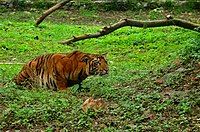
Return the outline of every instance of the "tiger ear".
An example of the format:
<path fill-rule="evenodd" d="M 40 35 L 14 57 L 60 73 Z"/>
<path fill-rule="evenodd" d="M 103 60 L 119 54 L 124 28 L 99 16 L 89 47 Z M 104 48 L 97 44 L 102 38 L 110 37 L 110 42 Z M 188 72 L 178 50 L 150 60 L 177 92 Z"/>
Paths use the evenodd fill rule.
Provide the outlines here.
<path fill-rule="evenodd" d="M 86 63 L 87 64 L 89 62 L 90 58 L 88 55 L 84 55 L 81 59 L 81 61 Z"/>

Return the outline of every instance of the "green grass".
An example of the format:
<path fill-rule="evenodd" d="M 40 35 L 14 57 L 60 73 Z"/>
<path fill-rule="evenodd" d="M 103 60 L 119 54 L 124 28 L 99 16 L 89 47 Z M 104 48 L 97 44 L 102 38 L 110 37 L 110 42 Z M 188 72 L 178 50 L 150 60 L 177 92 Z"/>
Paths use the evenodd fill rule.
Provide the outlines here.
<path fill-rule="evenodd" d="M 195 32 L 175 27 L 169 27 L 145 29 L 125 27 L 110 34 L 97 39 L 91 39 L 77 42 L 73 45 L 69 46 L 58 44 L 59 41 L 64 40 L 73 36 L 88 33 L 93 33 L 99 30 L 101 26 L 78 25 L 61 23 L 57 24 L 47 21 L 42 23 L 40 27 L 34 27 L 32 19 L 24 21 L 20 21 L 16 20 L 19 14 L 11 16 L 6 19 L 0 18 L 0 63 L 14 63 L 12 64 L 0 64 L 0 129 L 4 130 L 9 129 L 42 130 L 51 131 L 55 130 L 84 131 L 88 130 L 99 131 L 120 131 L 129 130 L 142 131 L 140 130 L 160 131 L 199 130 L 198 117 L 199 93 L 198 88 L 187 92 L 174 89 L 173 93 L 169 99 L 163 95 L 163 87 L 154 83 L 154 78 L 150 75 L 157 76 L 161 74 L 161 70 L 171 66 L 174 61 L 180 58 L 186 47 L 199 43 L 199 34 Z M 22 65 L 15 63 L 23 63 L 39 55 L 48 53 L 69 52 L 74 50 L 80 50 L 84 52 L 95 53 L 108 53 L 107 55 L 110 71 L 108 76 L 102 77 L 90 77 L 83 82 L 83 88 L 81 92 L 77 91 L 78 86 L 74 86 L 65 92 L 57 92 L 38 88 L 30 89 L 16 86 L 11 80 L 20 70 Z M 81 105 L 87 97 L 92 96 L 96 98 L 101 97 L 105 100 L 108 106 L 106 109 L 95 112 L 91 111 L 84 113 L 81 109 Z M 169 84 L 173 86 L 175 81 L 181 76 L 177 74 L 167 79 Z M 86 16 L 92 16 L 89 12 Z"/>

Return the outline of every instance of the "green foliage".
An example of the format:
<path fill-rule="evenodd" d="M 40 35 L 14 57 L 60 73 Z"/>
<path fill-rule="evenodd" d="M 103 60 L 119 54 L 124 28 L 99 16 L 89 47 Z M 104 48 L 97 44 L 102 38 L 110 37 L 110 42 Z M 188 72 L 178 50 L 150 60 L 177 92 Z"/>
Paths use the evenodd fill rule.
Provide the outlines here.
<path fill-rule="evenodd" d="M 180 8 L 180 6 L 185 8 L 198 9 L 199 9 L 200 2 L 197 0 L 185 0 L 184 2 L 180 1 L 172 0 L 156 0 L 158 1 L 152 0 L 142 0 L 144 1 L 138 0 L 108 0 L 110 1 L 104 0 L 100 1 L 84 0 L 75 0 L 69 4 L 68 5 L 69 8 L 74 8 L 78 9 L 83 8 L 90 10 L 101 10 L 108 11 L 112 10 L 119 11 L 131 10 L 146 9 L 153 9 L 162 7 L 167 9 Z M 46 0 L 2 0 L 4 1 L 0 1 L 0 3 L 4 3 L 6 2 L 9 6 L 13 5 L 13 7 L 19 9 L 36 8 L 40 9 L 49 8 L 54 5 L 61 1 L 59 0 L 50 0 L 52 1 Z"/>
<path fill-rule="evenodd" d="M 194 42 L 190 45 L 186 46 L 185 50 L 181 51 L 184 53 L 182 53 L 182 57 L 187 61 L 195 59 L 195 60 L 199 60 L 200 58 L 200 39 L 199 35 L 196 39 L 195 37 L 192 41 Z"/>
<path fill-rule="evenodd" d="M 175 27 L 167 27 L 146 29 L 125 27 L 110 34 L 97 39 L 90 39 L 78 42 L 70 46 L 58 44 L 59 41 L 70 37 L 76 35 L 87 33 L 93 33 L 102 27 L 98 26 L 80 25 L 61 23 L 46 21 L 38 27 L 34 27 L 32 22 L 36 16 L 25 16 L 23 12 L 17 12 L 5 18 L 1 17 L 0 26 L 1 41 L 0 46 L 1 51 L 0 58 L 0 62 L 9 63 L 14 64 L 0 64 L 0 129 L 4 131 L 8 129 L 23 130 L 31 131 L 34 130 L 53 131 L 57 130 L 70 131 L 135 131 L 156 131 L 197 130 L 198 126 L 194 119 L 198 119 L 199 98 L 200 94 L 198 87 L 187 91 L 180 90 L 179 85 L 184 75 L 180 72 L 171 72 L 164 75 L 165 83 L 160 85 L 155 84 L 155 79 L 158 75 L 163 74 L 162 70 L 169 66 L 178 58 L 190 58 L 191 56 L 196 59 L 199 53 L 199 34 L 195 32 Z M 99 76 L 87 78 L 83 83 L 83 88 L 79 92 L 77 86 L 73 86 L 67 91 L 54 91 L 38 88 L 29 89 L 17 86 L 12 82 L 12 78 L 20 71 L 23 65 L 15 63 L 23 63 L 39 55 L 48 53 L 69 52 L 75 50 L 79 50 L 91 53 L 108 53 L 107 56 L 110 70 L 108 76 L 99 77 Z M 97 111 L 90 110 L 84 113 L 80 107 L 85 99 L 91 96 L 105 100 L 107 108 Z M 90 11 L 81 10 L 86 17 L 94 17 L 95 13 Z M 163 93 L 166 87 L 170 87 L 173 91 L 168 94 Z M 157 11 L 150 12 L 152 19 L 158 17 Z M 27 21 L 18 21 L 22 18 Z"/>

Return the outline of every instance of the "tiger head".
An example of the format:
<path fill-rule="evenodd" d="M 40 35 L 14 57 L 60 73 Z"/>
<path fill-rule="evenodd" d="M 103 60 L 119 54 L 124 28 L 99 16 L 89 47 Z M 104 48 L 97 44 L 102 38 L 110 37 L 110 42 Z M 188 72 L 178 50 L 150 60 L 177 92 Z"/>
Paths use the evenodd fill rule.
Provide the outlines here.
<path fill-rule="evenodd" d="M 108 74 L 109 68 L 108 69 L 108 64 L 106 60 L 104 55 L 103 55 L 89 54 L 91 55 L 86 55 L 82 57 L 82 62 L 86 63 L 86 71 L 87 75 L 100 75 L 100 76 Z"/>

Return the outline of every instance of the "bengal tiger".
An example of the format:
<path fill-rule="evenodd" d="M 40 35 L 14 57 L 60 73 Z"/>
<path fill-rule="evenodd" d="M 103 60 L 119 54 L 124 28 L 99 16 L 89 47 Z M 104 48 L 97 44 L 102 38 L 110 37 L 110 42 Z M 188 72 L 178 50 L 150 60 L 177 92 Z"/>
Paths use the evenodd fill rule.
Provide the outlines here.
<path fill-rule="evenodd" d="M 29 87 L 38 86 L 50 88 L 54 90 L 63 90 L 76 84 L 79 84 L 79 87 L 81 87 L 81 84 L 84 79 L 91 75 L 103 75 L 108 74 L 109 68 L 108 69 L 108 64 L 104 56 L 104 55 L 93 54 L 85 53 L 78 51 L 74 51 L 74 52 L 65 54 L 59 53 L 49 54 L 40 56 L 30 61 L 24 65 L 22 69 L 16 77 L 14 77 L 14 82 L 18 85 Z"/>

